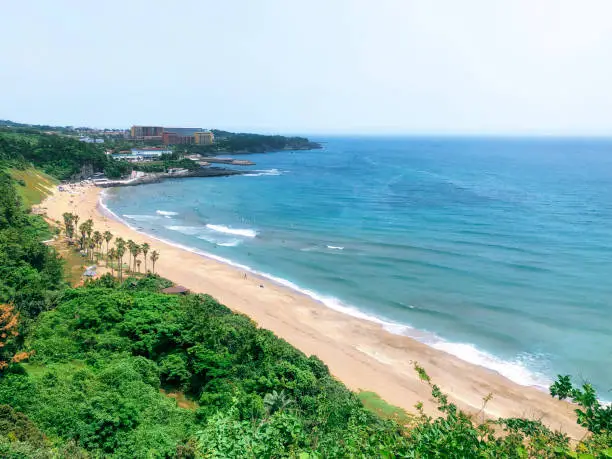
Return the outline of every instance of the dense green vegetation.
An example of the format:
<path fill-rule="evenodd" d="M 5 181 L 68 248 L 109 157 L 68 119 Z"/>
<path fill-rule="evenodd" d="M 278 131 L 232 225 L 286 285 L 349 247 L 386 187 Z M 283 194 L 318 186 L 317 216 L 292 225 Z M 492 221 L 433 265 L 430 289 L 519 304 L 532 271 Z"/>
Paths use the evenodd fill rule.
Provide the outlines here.
<path fill-rule="evenodd" d="M 138 253 L 155 258 L 147 247 L 116 239 L 111 249 L 107 235 L 98 233 L 88 222 L 66 213 L 61 227 L 73 244 L 92 258 L 107 257 L 122 281 L 108 274 L 79 288 L 70 288 L 63 280 L 62 264 L 53 249 L 42 244 L 41 218 L 28 214 L 16 189 L 20 185 L 5 172 L 0 172 L 0 458 L 167 457 L 265 457 L 325 458 L 330 457 L 482 458 L 612 457 L 612 408 L 600 404 L 591 385 L 575 388 L 568 377 L 561 377 L 551 388 L 551 395 L 575 401 L 578 422 L 590 432 L 581 442 L 571 444 L 566 436 L 528 419 L 506 419 L 484 422 L 457 409 L 417 364 L 415 369 L 439 405 L 439 417 L 426 416 L 418 406 L 412 415 L 391 406 L 372 393 L 354 394 L 331 376 L 325 364 L 313 356 L 309 357 L 244 316 L 236 314 L 207 295 L 171 296 L 159 292 L 172 283 L 153 274 L 139 275 Z M 29 160 L 40 166 L 56 164 L 43 154 Z"/>
<path fill-rule="evenodd" d="M 245 133 L 235 133 L 213 129 L 212 131 L 215 136 L 215 143 L 212 145 L 179 145 L 175 146 L 175 150 L 186 153 L 197 153 L 205 155 L 209 154 L 226 153 L 261 153 L 273 151 L 290 150 L 297 150 L 316 149 L 321 148 L 321 145 L 306 138 L 302 137 L 289 137 L 277 135 L 265 135 Z"/>
<path fill-rule="evenodd" d="M 146 172 L 157 173 L 168 172 L 169 169 L 180 169 L 195 170 L 200 168 L 199 164 L 187 158 L 177 159 L 179 158 L 163 158 L 159 161 L 155 161 L 138 163 L 133 163 L 133 168 L 136 170 Z"/>
<path fill-rule="evenodd" d="M 80 174 L 83 170 L 85 175 L 104 170 L 111 160 L 105 154 L 102 148 L 98 145 L 81 142 L 74 138 L 51 134 L 38 133 L 26 134 L 16 134 L 11 131 L 0 131 L 0 160 L 9 161 L 19 168 L 24 168 L 32 164 L 36 165 L 47 173 L 59 179 L 64 180 Z"/>
<path fill-rule="evenodd" d="M 45 227 L 41 217 L 26 213 L 10 176 L 5 172 L 0 171 L 0 303 L 12 303 L 25 319 L 36 317 L 41 312 L 54 307 L 57 296 L 63 286 L 62 281 L 63 275 L 61 263 L 55 254 L 38 241 L 48 235 L 42 231 Z M 0 347 L 0 361 L 2 349 Z"/>

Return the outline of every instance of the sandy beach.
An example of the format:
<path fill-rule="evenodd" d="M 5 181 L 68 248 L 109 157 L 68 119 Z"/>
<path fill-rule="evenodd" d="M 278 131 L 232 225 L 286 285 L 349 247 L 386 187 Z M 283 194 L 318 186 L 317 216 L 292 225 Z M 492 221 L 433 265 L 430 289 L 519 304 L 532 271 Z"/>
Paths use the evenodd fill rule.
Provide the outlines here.
<path fill-rule="evenodd" d="M 308 355 L 316 355 L 328 365 L 332 374 L 353 390 L 374 391 L 388 402 L 413 412 L 415 403 L 422 401 L 428 413 L 435 415 L 436 411 L 431 399 L 429 386 L 419 380 L 413 368 L 413 362 L 418 362 L 438 385 L 462 408 L 478 413 L 482 409 L 484 396 L 493 394 L 484 411 L 490 417 L 524 417 L 541 420 L 551 428 L 561 430 L 576 438 L 582 437 L 583 431 L 576 423 L 572 405 L 552 399 L 547 393 L 535 388 L 521 386 L 488 369 L 471 364 L 407 337 L 391 334 L 375 323 L 355 318 L 333 310 L 305 295 L 250 273 L 246 277 L 243 270 L 171 245 L 140 233 L 106 215 L 98 205 L 101 189 L 91 186 L 75 188 L 73 193 L 56 191 L 39 206 L 51 220 L 62 221 L 63 212 L 77 213 L 83 221 L 91 217 L 98 231 L 110 230 L 114 235 L 140 243 L 148 242 L 152 249 L 160 251 L 160 258 L 156 265 L 156 272 L 194 292 L 208 293 L 233 310 L 248 315 L 260 326 L 270 330 Z"/>

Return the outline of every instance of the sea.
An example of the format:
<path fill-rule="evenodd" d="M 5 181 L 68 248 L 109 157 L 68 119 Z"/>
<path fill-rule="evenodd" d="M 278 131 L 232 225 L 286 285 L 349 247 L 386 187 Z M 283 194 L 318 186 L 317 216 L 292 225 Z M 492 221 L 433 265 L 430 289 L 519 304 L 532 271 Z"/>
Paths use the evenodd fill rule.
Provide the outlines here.
<path fill-rule="evenodd" d="M 251 270 L 304 293 L 341 312 L 379 323 L 391 333 L 406 335 L 472 363 L 491 369 L 520 384 L 545 388 L 560 374 L 571 374 L 575 382 L 592 382 L 604 400 L 612 400 L 612 159 L 612 139 L 553 138 L 315 137 L 323 146 L 321 150 L 280 152 L 248 155 L 255 164 L 243 176 L 177 179 L 149 185 L 114 189 L 104 195 L 103 204 L 119 218 L 140 231 Z"/>

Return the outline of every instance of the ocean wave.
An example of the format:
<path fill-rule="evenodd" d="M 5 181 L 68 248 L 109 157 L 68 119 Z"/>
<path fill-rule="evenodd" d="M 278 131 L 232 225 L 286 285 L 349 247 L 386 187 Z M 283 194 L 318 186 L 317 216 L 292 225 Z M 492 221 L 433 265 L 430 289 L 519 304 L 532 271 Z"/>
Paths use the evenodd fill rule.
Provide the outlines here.
<path fill-rule="evenodd" d="M 327 246 L 328 249 L 337 250 L 344 250 L 344 247 L 340 246 L 336 246 L 328 245 Z"/>
<path fill-rule="evenodd" d="M 217 246 L 230 247 L 234 247 L 239 245 L 243 242 L 241 240 L 233 239 L 220 239 L 206 234 L 202 234 L 197 236 L 198 239 L 208 242 Z"/>
<path fill-rule="evenodd" d="M 505 360 L 497 357 L 487 352 L 483 351 L 468 343 L 455 343 L 441 340 L 433 343 L 426 343 L 434 348 L 455 356 L 470 363 L 493 370 L 505 377 L 519 384 L 526 386 L 533 386 L 544 390 L 548 388 L 552 381 L 541 373 L 533 371 L 529 366 L 540 365 L 542 360 L 540 356 L 525 353 L 519 355 L 511 360 Z"/>
<path fill-rule="evenodd" d="M 123 214 L 123 217 L 136 221 L 148 221 L 157 220 L 162 218 L 156 215 L 133 215 Z"/>
<path fill-rule="evenodd" d="M 157 210 L 156 209 L 156 214 L 163 216 L 174 216 L 178 215 L 178 212 L 171 211 Z"/>
<path fill-rule="evenodd" d="M 217 243 L 217 245 L 227 247 L 234 247 L 240 245 L 242 241 L 238 240 L 232 240 L 234 241 L 223 242 Z"/>
<path fill-rule="evenodd" d="M 186 235 L 195 236 L 200 234 L 207 228 L 200 226 L 188 226 L 174 225 L 165 226 L 166 229 L 173 231 L 179 232 Z"/>
<path fill-rule="evenodd" d="M 363 311 L 334 297 L 323 295 L 308 289 L 303 288 L 288 280 L 263 272 L 257 271 L 249 266 L 237 263 L 229 259 L 153 235 L 131 225 L 108 208 L 104 202 L 105 195 L 103 191 L 99 203 L 104 213 L 117 220 L 134 230 L 153 239 L 167 244 L 220 262 L 265 278 L 305 295 L 321 303 L 329 308 L 356 318 L 379 324 L 387 332 L 412 338 L 438 350 L 455 356 L 470 363 L 496 371 L 503 376 L 520 385 L 527 386 L 532 386 L 543 389 L 548 387 L 550 380 L 540 373 L 529 368 L 535 366 L 541 366 L 543 360 L 538 356 L 527 354 L 522 354 L 511 360 L 504 360 L 477 348 L 473 345 L 468 343 L 455 343 L 444 340 L 433 333 L 419 330 L 407 324 L 398 323 Z M 183 230 L 196 227 L 178 227 Z"/>
<path fill-rule="evenodd" d="M 256 237 L 257 233 L 255 230 L 249 229 L 244 229 L 232 228 L 222 225 L 207 224 L 205 228 L 221 233 L 234 235 L 253 238 Z"/>
<path fill-rule="evenodd" d="M 253 177 L 260 176 L 275 176 L 282 175 L 282 172 L 277 169 L 270 169 L 266 170 L 254 170 L 250 173 L 245 174 L 242 176 L 249 176 Z"/>
<path fill-rule="evenodd" d="M 209 225 L 203 226 L 192 226 L 170 225 L 164 227 L 167 229 L 191 236 L 195 236 L 199 239 L 219 246 L 232 247 L 239 245 L 242 241 L 237 239 L 230 239 L 221 237 L 216 237 L 211 234 L 211 230 L 216 232 L 218 234 L 224 234 L 241 235 L 249 237 L 255 237 L 250 235 L 250 230 L 234 230 L 237 232 L 221 231 L 209 227 Z"/>

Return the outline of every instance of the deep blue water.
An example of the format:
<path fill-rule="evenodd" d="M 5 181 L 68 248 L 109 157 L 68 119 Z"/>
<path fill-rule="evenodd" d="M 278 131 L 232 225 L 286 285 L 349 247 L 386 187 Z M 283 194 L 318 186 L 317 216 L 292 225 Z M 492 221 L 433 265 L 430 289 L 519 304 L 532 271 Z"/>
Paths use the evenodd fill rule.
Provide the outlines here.
<path fill-rule="evenodd" d="M 612 388 L 612 140 L 526 139 L 330 138 L 322 150 L 249 155 L 257 164 L 248 176 L 178 180 L 111 191 L 105 200 L 109 208 L 133 226 L 155 235 L 240 263 L 289 281 L 316 294 L 330 307 L 382 319 L 388 330 L 415 336 L 431 345 L 493 369 L 520 383 L 546 385 L 558 373 L 569 373 L 592 381 L 602 391 Z"/>

